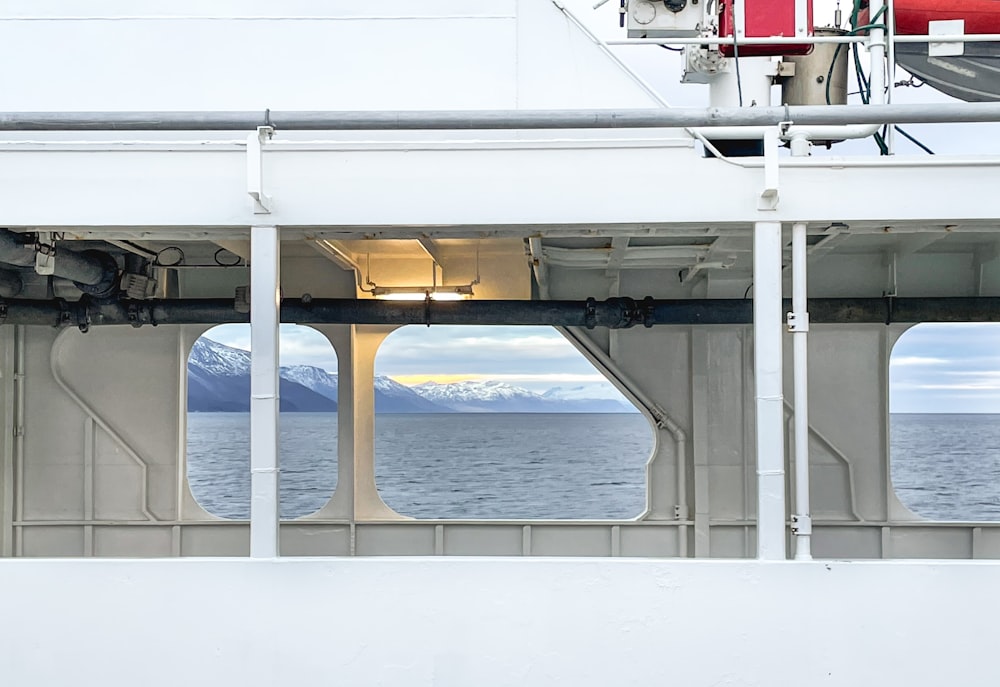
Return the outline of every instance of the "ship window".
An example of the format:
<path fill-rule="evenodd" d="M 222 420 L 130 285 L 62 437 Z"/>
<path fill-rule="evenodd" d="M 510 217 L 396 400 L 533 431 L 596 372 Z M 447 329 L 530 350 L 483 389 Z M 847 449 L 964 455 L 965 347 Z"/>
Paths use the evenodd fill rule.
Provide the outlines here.
<path fill-rule="evenodd" d="M 478 519 L 545 519 L 632 518 L 642 513 L 646 503 L 646 467 L 654 442 L 651 425 L 559 332 L 550 327 L 438 327 L 403 327 L 385 338 L 376 359 L 376 481 L 383 500 L 398 513 L 418 518 Z"/>
<path fill-rule="evenodd" d="M 899 500 L 914 513 L 933 520 L 985 521 L 1000 520 L 1000 352 L 1000 324 L 986 323 L 926 324 L 914 326 L 902 335 L 894 347 L 890 361 L 890 397 L 891 479 Z"/>
<path fill-rule="evenodd" d="M 250 325 L 219 325 L 198 338 L 188 358 L 187 409 L 187 477 L 193 495 L 206 512 L 230 519 L 249 519 L 250 505 L 249 442 L 249 414 L 250 392 L 249 360 Z M 296 325 L 282 325 L 280 331 L 281 370 L 280 375 L 280 506 L 282 518 L 290 519 L 310 514 L 322 507 L 332 495 L 337 483 L 337 358 L 331 343 L 314 328 Z"/>

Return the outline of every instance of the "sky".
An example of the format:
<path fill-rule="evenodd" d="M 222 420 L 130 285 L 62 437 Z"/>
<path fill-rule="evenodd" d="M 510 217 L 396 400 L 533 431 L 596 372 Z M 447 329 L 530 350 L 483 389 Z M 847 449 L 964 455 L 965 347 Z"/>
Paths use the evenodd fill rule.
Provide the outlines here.
<path fill-rule="evenodd" d="M 1000 413 L 1000 323 L 924 323 L 911 328 L 895 343 L 890 360 L 890 412 L 901 413 Z"/>
<path fill-rule="evenodd" d="M 436 327 L 405 327 L 391 334 L 383 344 L 376 362 L 377 371 L 406 384 L 493 379 L 541 392 L 556 386 L 586 386 L 602 397 L 617 397 L 618 392 L 554 329 L 545 327 Z M 1000 412 L 1000 324 L 922 324 L 907 331 L 895 346 L 890 363 L 890 408 L 892 412 Z M 612 48 L 616 55 L 673 106 L 705 106 L 708 100 L 707 87 L 680 83 L 681 63 L 679 55 L 654 46 Z M 1000 153 L 1000 126 L 990 125 L 909 125 L 907 130 L 940 154 Z M 308 364 L 336 372 L 336 356 L 324 337 L 308 327 L 282 326 L 282 364 Z M 594 0 L 564 0 L 567 7 L 598 36 L 606 40 L 626 38 L 617 25 L 618 3 L 613 0 L 596 11 L 591 8 Z M 249 328 L 245 325 L 225 325 L 213 329 L 209 337 L 225 344 L 249 350 Z M 896 102 L 952 102 L 950 98 L 928 87 L 896 89 Z M 863 140 L 838 144 L 827 154 L 846 155 L 873 153 L 874 142 Z M 831 23 L 835 1 L 816 0 L 815 13 L 817 25 Z M 901 154 L 922 154 L 915 146 L 899 136 L 896 150 Z M 894 81 L 904 80 L 908 75 L 897 69 Z"/>

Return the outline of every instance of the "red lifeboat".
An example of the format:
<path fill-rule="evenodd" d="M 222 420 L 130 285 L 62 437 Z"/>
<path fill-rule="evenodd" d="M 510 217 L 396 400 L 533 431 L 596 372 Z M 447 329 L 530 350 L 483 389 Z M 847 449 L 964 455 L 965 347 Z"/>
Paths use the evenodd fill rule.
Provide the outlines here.
<path fill-rule="evenodd" d="M 919 35 L 928 34 L 929 22 L 948 20 L 965 20 L 965 34 L 985 34 L 1000 33 L 1000 0 L 895 0 L 895 29 L 898 34 Z"/>
<path fill-rule="evenodd" d="M 896 62 L 912 74 L 939 90 L 956 98 L 968 101 L 1000 101 L 1000 42 L 966 42 L 964 46 L 964 54 L 960 56 L 928 56 L 928 44 L 896 43 Z M 895 32 L 904 35 L 925 35 L 929 33 L 929 22 L 964 19 L 964 34 L 1000 34 L 1000 0 L 895 0 Z"/>

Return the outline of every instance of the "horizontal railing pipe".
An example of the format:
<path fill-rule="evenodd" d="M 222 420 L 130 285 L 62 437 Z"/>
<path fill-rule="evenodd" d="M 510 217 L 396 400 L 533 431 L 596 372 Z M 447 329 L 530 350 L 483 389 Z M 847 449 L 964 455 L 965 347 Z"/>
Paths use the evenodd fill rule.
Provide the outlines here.
<path fill-rule="evenodd" d="M 782 37 L 743 37 L 739 39 L 739 46 L 764 45 L 842 44 L 859 43 L 868 41 L 868 37 L 863 35 L 816 35 L 802 37 L 798 36 Z M 682 37 L 609 40 L 604 43 L 609 46 L 674 45 L 732 45 L 732 39 L 713 37 L 694 36 Z M 897 35 L 892 39 L 897 43 L 969 43 L 1000 42 L 1000 34 L 951 34 L 938 36 L 926 35 Z"/>
<path fill-rule="evenodd" d="M 374 131 L 379 130 L 467 130 L 683 128 L 748 126 L 820 125 L 991 122 L 1000 121 L 1000 102 L 807 106 L 733 108 L 657 108 L 613 110 L 386 111 L 206 112 L 0 112 L 0 131 L 181 131 L 248 130 L 268 125 L 278 130 Z"/>
<path fill-rule="evenodd" d="M 433 325 L 540 325 L 592 328 L 621 328 L 672 325 L 743 325 L 752 323 L 752 299 L 690 299 L 668 300 L 614 298 L 603 301 L 518 301 L 500 300 L 438 301 L 391 301 L 372 299 L 308 299 L 285 299 L 280 306 L 281 322 L 307 324 Z M 135 300 L 103 300 L 86 297 L 78 301 L 15 299 L 0 300 L 0 324 L 39 325 L 57 327 L 78 327 L 83 330 L 102 325 L 162 325 L 244 323 L 249 321 L 248 313 L 237 310 L 233 299 Z M 993 297 L 887 298 L 818 298 L 807 301 L 812 324 L 875 324 L 933 322 L 1000 322 L 1000 298 Z M 783 306 L 787 312 L 792 304 L 787 300 Z"/>

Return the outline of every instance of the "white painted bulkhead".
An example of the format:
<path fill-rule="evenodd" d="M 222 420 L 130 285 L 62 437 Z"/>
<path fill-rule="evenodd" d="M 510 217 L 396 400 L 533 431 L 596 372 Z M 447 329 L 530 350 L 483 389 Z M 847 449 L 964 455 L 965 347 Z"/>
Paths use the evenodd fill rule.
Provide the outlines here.
<path fill-rule="evenodd" d="M 812 549 L 816 562 L 716 561 L 757 556 L 757 498 L 753 328 L 749 326 L 677 326 L 572 332 L 594 365 L 611 362 L 626 393 L 648 398 L 660 415 L 644 516 L 630 521 L 424 521 L 403 519 L 382 504 L 373 488 L 373 360 L 388 327 L 318 326 L 337 351 L 341 384 L 338 488 L 319 513 L 280 524 L 280 558 L 251 562 L 249 523 L 222 520 L 200 509 L 185 480 L 185 366 L 189 350 L 205 326 L 55 328 L 1 326 L 0 559 L 0 661 L 11 684 L 194 684 L 341 681 L 351 684 L 636 684 L 671 678 L 684 684 L 938 684 L 946 680 L 991 685 L 994 562 L 831 561 L 835 559 L 1000 559 L 1000 525 L 924 521 L 898 503 L 889 478 L 887 361 L 906 324 L 813 325 L 808 336 Z M 995 159 L 873 159 L 782 161 L 776 210 L 757 209 L 766 178 L 759 160 L 739 166 L 704 158 L 684 131 L 306 134 L 279 131 L 262 145 L 263 182 L 274 208 L 261 216 L 247 195 L 247 134 L 6 134 L 0 137 L 0 226 L 20 231 L 55 230 L 90 244 L 108 239 L 183 246 L 191 258 L 210 258 L 218 242 L 246 249 L 250 226 L 275 225 L 280 236 L 281 285 L 285 296 L 358 297 L 354 275 L 315 250 L 315 239 L 331 240 L 404 284 L 429 263 L 410 238 L 437 241 L 452 272 L 471 277 L 474 255 L 482 258 L 478 298 L 525 298 L 544 289 L 549 298 L 752 298 L 752 225 L 757 222 L 791 223 L 808 223 L 810 297 L 880 297 L 891 283 L 898 295 L 997 295 Z M 154 3 L 140 10 L 124 2 L 78 3 L 10 2 L 0 13 L 0 57 L 21 67 L 0 73 L 5 110 L 467 109 L 655 107 L 657 99 L 549 1 L 240 4 Z M 179 296 L 225 298 L 251 278 L 248 270 L 180 272 Z M 783 357 L 785 509 L 793 501 L 792 360 Z M 649 248 L 692 250 L 698 259 L 625 267 Z M 708 265 L 697 279 L 682 274 L 701 262 Z M 27 286 L 44 297 L 44 279 Z M 532 270 L 540 256 L 546 283 Z"/>

